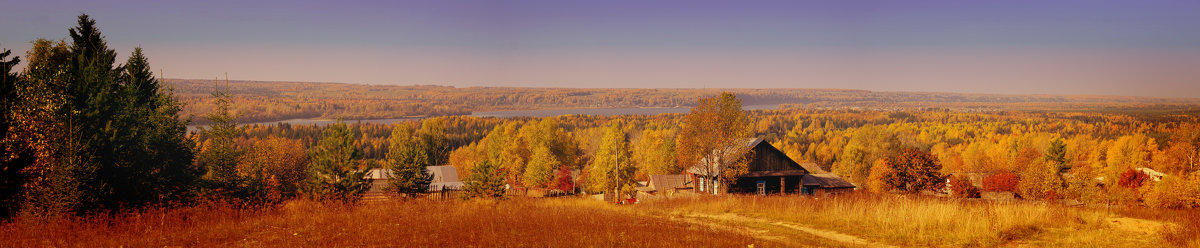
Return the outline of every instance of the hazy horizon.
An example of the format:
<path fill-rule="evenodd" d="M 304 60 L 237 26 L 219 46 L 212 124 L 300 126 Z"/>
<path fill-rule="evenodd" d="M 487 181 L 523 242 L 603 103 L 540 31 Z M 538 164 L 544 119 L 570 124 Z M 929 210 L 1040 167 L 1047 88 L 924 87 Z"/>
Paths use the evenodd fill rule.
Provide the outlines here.
<path fill-rule="evenodd" d="M 745 3 L 690 1 L 581 3 L 550 1 L 408 1 L 294 2 L 256 1 L 166 2 L 144 1 L 23 1 L 4 4 L 14 12 L 0 17 L 0 46 L 22 56 L 34 38 L 65 39 L 79 12 L 91 15 L 121 59 L 140 44 L 161 77 L 199 79 L 229 76 L 237 80 L 354 83 L 402 85 L 605 88 L 815 88 L 968 93 L 1193 97 L 1200 89 L 1200 14 L 1200 1 L 1095 2 L 1091 1 L 1026 1 L 980 2 L 938 1 L 900 3 L 885 1 L 847 2 L 772 1 Z"/>

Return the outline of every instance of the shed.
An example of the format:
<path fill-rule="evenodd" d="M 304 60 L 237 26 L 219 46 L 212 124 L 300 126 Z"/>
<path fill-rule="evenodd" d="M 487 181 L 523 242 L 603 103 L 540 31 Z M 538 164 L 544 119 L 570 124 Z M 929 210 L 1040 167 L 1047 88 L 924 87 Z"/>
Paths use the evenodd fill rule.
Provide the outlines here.
<path fill-rule="evenodd" d="M 654 195 L 669 194 L 672 192 L 683 190 L 692 190 L 693 188 L 691 179 L 688 175 L 680 174 L 675 175 L 650 175 L 646 186 L 637 188 L 639 191 Z"/>
<path fill-rule="evenodd" d="M 808 174 L 803 177 L 803 181 L 802 194 L 824 195 L 852 192 L 856 187 L 856 186 L 849 182 L 844 180 L 837 175 L 832 173 L 822 173 L 820 174 Z"/>

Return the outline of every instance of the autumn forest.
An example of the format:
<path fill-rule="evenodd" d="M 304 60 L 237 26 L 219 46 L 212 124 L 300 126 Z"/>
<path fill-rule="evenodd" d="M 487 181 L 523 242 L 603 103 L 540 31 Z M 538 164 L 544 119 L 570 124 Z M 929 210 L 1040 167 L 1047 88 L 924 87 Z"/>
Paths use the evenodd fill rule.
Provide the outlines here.
<path fill-rule="evenodd" d="M 626 246 L 648 240 L 696 241 L 718 236 L 716 247 L 752 244 L 842 246 L 846 242 L 804 229 L 771 226 L 778 236 L 764 236 L 748 230 L 767 224 L 750 218 L 806 222 L 790 213 L 803 210 L 832 216 L 860 213 L 848 220 L 816 219 L 809 224 L 879 244 L 907 246 L 960 245 L 996 246 L 1018 241 L 1048 246 L 1097 244 L 1086 240 L 1126 232 L 1108 225 L 1110 218 L 1142 218 L 1166 225 L 1150 233 L 1177 246 L 1196 245 L 1200 224 L 1188 219 L 1200 205 L 1200 99 L 1082 95 L 1019 95 L 819 89 L 724 89 L 558 88 L 411 86 L 332 83 L 240 81 L 224 79 L 164 79 L 138 47 L 122 62 L 89 16 L 81 15 L 65 40 L 38 39 L 27 52 L 3 50 L 1 75 L 0 155 L 0 241 L 0 246 L 74 246 L 80 243 L 40 240 L 36 230 L 63 235 L 83 235 L 84 246 L 200 244 L 263 245 L 237 239 L 249 235 L 282 247 L 289 244 L 366 245 L 340 234 L 335 225 L 388 229 L 322 211 L 383 218 L 471 233 L 484 245 L 522 246 L 503 237 L 539 232 L 539 228 L 558 228 L 597 238 L 598 246 Z M 628 208 L 589 198 L 600 193 L 635 199 L 652 175 L 684 174 L 717 150 L 748 138 L 760 138 L 799 164 L 812 164 L 855 185 L 852 193 L 827 198 L 802 196 L 698 196 L 645 202 Z M 472 113 L 485 111 L 606 108 L 687 108 L 688 112 L 645 115 L 562 115 L 547 117 L 471 117 Z M 451 199 L 432 199 L 427 166 L 451 165 L 465 186 Z M 870 217 L 870 207 L 880 202 L 890 203 L 897 215 L 930 215 L 949 208 L 952 225 L 915 221 L 880 224 L 896 217 Z M 366 197 L 372 189 L 368 171 L 390 169 L 384 203 Z M 463 244 L 436 240 L 413 241 L 426 233 L 405 231 L 396 238 L 415 246 Z M 469 226 L 519 224 L 506 234 L 474 234 Z M 524 238 L 539 246 L 572 246 L 581 244 L 533 234 Z M 721 172 L 721 182 L 734 182 L 747 165 L 732 163 Z M 998 193 L 1011 194 L 1013 203 L 992 203 L 981 198 Z M 1029 214 L 1063 222 L 1021 222 L 1012 217 Z M 977 229 L 981 236 L 961 236 L 946 225 Z M 624 230 L 660 228 L 668 231 L 611 236 Z M 275 123 L 295 119 L 332 120 L 333 124 Z M 918 237 L 879 231 L 887 229 L 931 232 Z M 163 228 L 181 228 L 189 233 L 161 233 Z M 385 124 L 358 121 L 398 118 Z M 410 213 L 460 210 L 427 216 Z M 1061 231 L 1074 228 L 1091 230 L 1084 234 Z M 606 218 L 578 218 L 598 212 Z M 287 242 L 305 233 L 318 235 Z"/>

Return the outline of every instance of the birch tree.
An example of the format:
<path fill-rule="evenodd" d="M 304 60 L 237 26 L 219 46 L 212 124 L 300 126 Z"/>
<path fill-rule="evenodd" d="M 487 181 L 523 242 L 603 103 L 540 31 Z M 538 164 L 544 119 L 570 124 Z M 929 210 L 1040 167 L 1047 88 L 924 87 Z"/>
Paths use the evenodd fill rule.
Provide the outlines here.
<path fill-rule="evenodd" d="M 725 92 L 718 96 L 700 99 L 697 106 L 692 108 L 690 113 L 686 117 L 676 139 L 677 161 L 681 167 L 685 168 L 694 173 L 716 178 L 716 182 L 703 183 L 706 192 L 725 188 L 735 178 L 747 172 L 748 162 L 744 158 L 748 145 L 748 140 L 753 135 L 748 118 L 742 108 L 741 100 L 732 93 Z"/>

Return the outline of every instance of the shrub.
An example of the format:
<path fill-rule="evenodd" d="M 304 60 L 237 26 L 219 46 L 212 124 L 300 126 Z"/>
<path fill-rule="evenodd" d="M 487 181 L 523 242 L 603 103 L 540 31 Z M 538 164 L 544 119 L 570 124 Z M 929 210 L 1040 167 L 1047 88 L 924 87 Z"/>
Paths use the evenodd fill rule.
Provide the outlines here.
<path fill-rule="evenodd" d="M 883 177 L 889 188 L 900 190 L 907 193 L 917 192 L 923 190 L 937 190 L 945 180 L 945 176 L 940 173 L 941 166 L 936 157 L 927 152 L 915 149 L 906 149 L 900 153 L 887 158 L 887 164 L 891 165 L 894 172 Z"/>
<path fill-rule="evenodd" d="M 1055 190 L 1051 189 L 1044 192 L 1044 198 L 1049 201 L 1058 200 L 1062 199 L 1062 196 Z"/>
<path fill-rule="evenodd" d="M 1005 171 L 993 174 L 988 176 L 983 179 L 983 187 L 984 191 L 993 192 L 1016 192 L 1020 179 L 1015 173 Z"/>
<path fill-rule="evenodd" d="M 873 167 L 871 168 L 867 183 L 867 189 L 874 193 L 886 193 L 891 189 L 885 180 L 886 176 L 893 173 L 891 166 L 887 164 L 885 159 L 880 159 L 875 162 Z"/>
<path fill-rule="evenodd" d="M 951 196 L 958 198 L 980 198 L 980 190 L 971 183 L 969 179 L 964 176 L 956 175 L 949 178 L 949 187 Z"/>
<path fill-rule="evenodd" d="M 505 191 L 501 168 L 488 160 L 484 160 L 479 162 L 473 167 L 470 175 L 464 183 L 464 194 L 462 194 L 463 199 L 478 198 L 492 198 L 503 199 Z"/>
<path fill-rule="evenodd" d="M 1122 187 L 1134 189 L 1142 186 L 1148 178 L 1146 174 L 1136 170 L 1132 169 L 1128 169 L 1119 176 L 1118 185 Z"/>
<path fill-rule="evenodd" d="M 565 192 L 570 192 L 574 193 L 574 189 L 575 187 L 571 171 L 567 166 L 563 165 L 562 164 L 556 173 L 555 178 L 555 188 Z"/>
<path fill-rule="evenodd" d="M 1200 191 L 1197 191 L 1197 180 L 1186 180 L 1176 177 L 1164 177 L 1162 180 L 1152 186 L 1146 193 L 1144 197 L 1144 201 L 1147 206 L 1159 208 L 1191 208 L 1196 206 L 1196 200 L 1200 198 Z"/>

